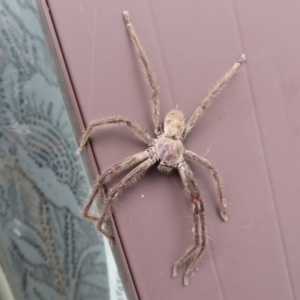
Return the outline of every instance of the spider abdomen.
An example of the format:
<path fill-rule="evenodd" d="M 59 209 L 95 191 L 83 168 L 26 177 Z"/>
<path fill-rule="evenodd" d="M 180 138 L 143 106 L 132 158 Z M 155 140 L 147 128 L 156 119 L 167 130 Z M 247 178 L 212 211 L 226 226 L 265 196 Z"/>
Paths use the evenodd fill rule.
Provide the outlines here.
<path fill-rule="evenodd" d="M 159 158 L 160 162 L 158 166 L 158 170 L 163 173 L 166 174 L 170 174 L 177 165 L 182 161 L 184 149 L 182 143 L 178 140 L 174 140 L 170 138 L 164 137 L 160 137 L 157 141 L 155 146 L 156 152 Z"/>

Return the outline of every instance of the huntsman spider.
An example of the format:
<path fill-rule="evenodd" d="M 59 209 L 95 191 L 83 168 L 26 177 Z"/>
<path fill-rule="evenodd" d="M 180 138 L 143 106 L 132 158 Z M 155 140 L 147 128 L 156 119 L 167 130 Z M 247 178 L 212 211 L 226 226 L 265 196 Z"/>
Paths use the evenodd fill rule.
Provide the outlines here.
<path fill-rule="evenodd" d="M 124 125 L 133 131 L 138 138 L 148 146 L 146 150 L 127 158 L 104 171 L 97 179 L 91 194 L 83 210 L 82 216 L 96 222 L 96 228 L 102 233 L 113 243 L 114 239 L 105 228 L 112 216 L 111 208 L 112 203 L 125 188 L 137 182 L 150 167 L 156 165 L 159 171 L 166 175 L 177 169 L 185 192 L 192 205 L 193 237 L 193 243 L 173 266 L 172 276 L 176 278 L 178 268 L 185 264 L 187 265 L 184 273 L 183 284 L 188 285 L 190 276 L 194 271 L 207 245 L 207 235 L 205 225 L 205 215 L 204 204 L 195 178 L 186 160 L 191 160 L 205 167 L 211 171 L 219 197 L 219 212 L 222 219 L 227 222 L 226 204 L 223 189 L 218 171 L 208 160 L 184 148 L 183 142 L 196 123 L 202 116 L 214 98 L 229 81 L 238 70 L 241 64 L 246 58 L 244 54 L 239 58 L 222 78 L 217 83 L 197 108 L 186 124 L 182 112 L 178 110 L 171 110 L 165 117 L 163 127 L 161 123 L 159 95 L 155 77 L 145 52 L 130 21 L 129 13 L 125 11 L 123 15 L 127 30 L 135 49 L 139 56 L 142 67 L 152 92 L 152 107 L 155 138 L 153 138 L 134 122 L 124 117 L 112 117 L 91 122 L 83 134 L 78 151 L 79 154 L 87 142 L 93 130 L 106 125 Z M 105 200 L 99 218 L 89 212 L 99 192 Z M 124 178 L 107 192 L 104 188 L 112 176 L 129 169 L 131 170 Z"/>

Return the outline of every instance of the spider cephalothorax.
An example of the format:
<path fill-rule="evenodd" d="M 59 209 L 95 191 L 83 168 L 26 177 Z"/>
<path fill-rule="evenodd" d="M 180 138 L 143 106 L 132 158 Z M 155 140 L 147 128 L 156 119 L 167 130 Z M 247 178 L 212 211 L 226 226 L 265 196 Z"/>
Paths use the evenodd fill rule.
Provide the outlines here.
<path fill-rule="evenodd" d="M 188 285 L 190 276 L 194 270 L 201 257 L 207 243 L 205 224 L 204 206 L 202 198 L 194 176 L 190 168 L 186 162 L 186 158 L 202 165 L 211 171 L 218 192 L 219 200 L 219 210 L 221 218 L 225 221 L 228 220 L 223 190 L 218 172 L 214 166 L 206 159 L 190 151 L 185 149 L 182 142 L 210 104 L 212 100 L 237 71 L 241 64 L 245 59 L 245 55 L 241 55 L 239 59 L 222 78 L 207 95 L 203 101 L 186 124 L 182 112 L 175 110 L 170 111 L 165 118 L 163 129 L 161 124 L 160 109 L 158 90 L 155 79 L 144 50 L 136 34 L 130 21 L 128 12 L 123 12 L 125 23 L 129 34 L 135 48 L 138 53 L 152 92 L 152 100 L 154 131 L 157 138 L 153 138 L 143 130 L 135 122 L 122 117 L 113 117 L 101 120 L 91 122 L 84 133 L 81 140 L 78 152 L 82 150 L 94 128 L 111 124 L 119 124 L 128 126 L 148 147 L 145 151 L 129 157 L 109 168 L 105 172 L 98 176 L 97 180 L 89 199 L 83 209 L 83 216 L 91 220 L 96 221 L 96 226 L 113 244 L 114 240 L 106 230 L 105 225 L 111 217 L 111 206 L 113 201 L 123 189 L 133 184 L 152 166 L 157 163 L 157 167 L 159 171 L 165 174 L 169 174 L 176 169 L 180 176 L 186 194 L 192 203 L 193 209 L 193 230 L 194 240 L 193 244 L 174 265 L 172 274 L 174 278 L 177 274 L 177 269 L 187 262 L 187 266 L 183 281 L 184 285 Z M 123 179 L 106 193 L 104 186 L 110 179 L 110 177 L 131 168 L 133 169 Z M 99 193 L 104 200 L 100 218 L 89 213 L 92 204 Z"/>
<path fill-rule="evenodd" d="M 170 174 L 183 160 L 184 148 L 182 143 L 180 139 L 184 129 L 184 116 L 179 110 L 173 110 L 169 112 L 165 118 L 163 131 L 164 133 L 158 137 L 155 141 L 154 147 L 159 159 L 158 170 L 165 174 Z"/>

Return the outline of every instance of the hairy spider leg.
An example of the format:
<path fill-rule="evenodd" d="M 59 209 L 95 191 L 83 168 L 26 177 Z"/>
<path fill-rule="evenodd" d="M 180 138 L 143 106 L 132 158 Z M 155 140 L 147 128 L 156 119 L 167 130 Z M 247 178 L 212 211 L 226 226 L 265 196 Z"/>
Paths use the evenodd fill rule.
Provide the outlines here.
<path fill-rule="evenodd" d="M 188 266 L 185 272 L 184 277 L 183 284 L 188 285 L 190 276 L 194 270 L 201 257 L 201 253 L 202 254 L 206 247 L 207 241 L 205 225 L 204 204 L 198 187 L 194 176 L 190 168 L 186 162 L 183 162 L 181 166 L 178 167 L 178 171 L 180 175 L 184 188 L 185 192 L 190 199 L 193 205 L 192 210 L 193 208 L 194 238 L 194 245 L 187 249 L 183 256 L 178 260 L 174 264 L 172 276 L 175 277 L 177 276 L 177 269 L 181 267 L 184 263 L 188 262 Z"/>
<path fill-rule="evenodd" d="M 228 216 L 226 212 L 226 206 L 227 208 L 226 202 L 224 196 L 224 188 L 223 188 L 220 176 L 217 170 L 209 161 L 195 153 L 191 151 L 187 150 L 185 150 L 184 155 L 184 157 L 189 159 L 204 166 L 209 169 L 212 173 L 213 178 L 215 182 L 219 198 L 219 211 L 220 215 L 224 222 L 228 220 Z"/>
<path fill-rule="evenodd" d="M 127 175 L 117 184 L 109 191 L 108 196 L 101 211 L 102 214 L 96 225 L 96 227 L 99 231 L 103 233 L 103 231 L 102 227 L 105 222 L 110 215 L 110 208 L 113 200 L 116 199 L 120 192 L 126 188 L 130 186 L 135 184 L 152 165 L 155 164 L 158 159 L 155 157 L 149 157 L 148 159 L 141 163 L 135 168 Z M 106 235 L 109 239 L 112 244 L 114 243 L 114 239 L 111 237 Z"/>
<path fill-rule="evenodd" d="M 221 91 L 224 87 L 238 70 L 242 62 L 246 60 L 246 57 L 243 53 L 238 60 L 217 83 L 209 92 L 201 104 L 195 111 L 190 119 L 186 125 L 182 136 L 183 141 L 194 126 L 197 121 L 201 118 L 204 113 L 205 109 L 210 105 L 214 97 L 216 97 Z"/>
<path fill-rule="evenodd" d="M 145 51 L 137 36 L 137 35 L 130 21 L 129 14 L 127 11 L 123 11 L 123 15 L 127 30 L 129 34 L 134 46 L 136 50 L 139 55 L 142 65 L 152 92 L 152 106 L 153 120 L 155 129 L 155 133 L 158 137 L 162 132 L 161 119 L 160 112 L 160 103 L 158 89 L 154 73 L 151 67 Z"/>
<path fill-rule="evenodd" d="M 99 222 L 99 218 L 89 213 L 89 211 L 93 203 L 99 192 L 100 192 L 101 197 L 106 204 L 107 199 L 104 187 L 104 184 L 108 183 L 112 175 L 116 175 L 130 168 L 134 167 L 149 158 L 149 151 L 144 151 L 129 157 L 107 169 L 102 175 L 99 175 L 97 179 L 91 194 L 87 202 L 84 207 L 82 212 L 82 216 L 93 221 Z M 100 231 L 107 237 L 112 240 L 111 236 L 101 227 Z M 110 211 L 105 214 L 110 216 Z"/>
<path fill-rule="evenodd" d="M 78 150 L 77 151 L 78 155 L 80 153 L 87 142 L 91 134 L 92 130 L 98 127 L 110 125 L 127 125 L 130 129 L 134 130 L 133 131 L 139 139 L 149 146 L 153 144 L 153 139 L 136 123 L 126 118 L 117 116 L 119 117 L 112 117 L 102 120 L 97 120 L 90 122 L 87 128 L 83 133 Z"/>

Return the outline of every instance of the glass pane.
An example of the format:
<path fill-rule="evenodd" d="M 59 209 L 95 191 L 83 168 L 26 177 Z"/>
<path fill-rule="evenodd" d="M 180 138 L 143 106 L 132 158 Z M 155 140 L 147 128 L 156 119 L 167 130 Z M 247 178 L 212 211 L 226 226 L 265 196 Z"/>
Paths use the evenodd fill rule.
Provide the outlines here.
<path fill-rule="evenodd" d="M 67 91 L 62 91 L 36 10 L 36 2 L 29 0 L 0 0 L 0 221 L 0 299 L 46 299 L 125 299 L 124 291 L 108 245 L 94 228 L 93 224 L 80 217 L 80 210 L 90 188 L 90 182 L 80 156 L 76 154 L 77 143 L 65 104 Z"/>

